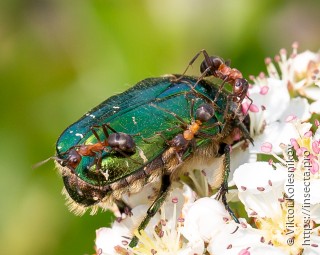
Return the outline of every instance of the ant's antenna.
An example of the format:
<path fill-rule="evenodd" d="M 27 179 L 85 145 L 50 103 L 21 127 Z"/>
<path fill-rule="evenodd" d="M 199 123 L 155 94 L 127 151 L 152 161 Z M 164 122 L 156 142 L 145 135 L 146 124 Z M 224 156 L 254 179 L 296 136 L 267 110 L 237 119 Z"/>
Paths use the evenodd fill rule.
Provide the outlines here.
<path fill-rule="evenodd" d="M 60 162 L 64 161 L 59 158 L 55 156 L 51 156 L 53 157 L 50 157 L 42 161 L 37 163 L 32 166 L 32 169 L 35 169 L 41 166 L 51 160 L 55 160 L 59 162 Z"/>

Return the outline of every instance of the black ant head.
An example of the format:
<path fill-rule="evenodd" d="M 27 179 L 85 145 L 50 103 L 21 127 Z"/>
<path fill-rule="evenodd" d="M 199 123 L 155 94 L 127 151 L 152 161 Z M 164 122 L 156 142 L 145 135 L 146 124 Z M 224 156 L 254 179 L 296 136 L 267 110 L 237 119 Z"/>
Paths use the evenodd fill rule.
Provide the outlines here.
<path fill-rule="evenodd" d="M 221 64 L 224 64 L 224 60 L 221 58 L 217 56 L 210 56 L 209 58 L 205 58 L 201 64 L 200 67 L 200 72 L 205 76 L 211 76 L 211 75 L 215 76 L 216 74 L 216 72 L 219 68 Z"/>
<path fill-rule="evenodd" d="M 63 166 L 67 166 L 68 168 L 75 169 L 79 164 L 82 158 L 80 154 L 78 152 L 75 147 L 71 147 L 65 154 L 66 154 L 66 159 L 62 159 L 56 160 Z"/>
<path fill-rule="evenodd" d="M 34 169 L 39 167 L 51 160 L 54 160 L 64 167 L 65 166 L 69 167 L 70 166 L 74 166 L 76 167 L 79 163 L 81 159 L 81 157 L 74 147 L 72 147 L 72 148 L 65 152 L 61 154 L 58 154 L 58 156 L 53 156 L 46 159 L 42 161 L 35 164 L 32 168 Z"/>
<path fill-rule="evenodd" d="M 73 170 L 78 166 L 82 158 L 81 157 L 81 156 L 73 146 L 72 148 L 58 156 L 53 156 L 34 165 L 33 168 L 36 168 L 46 163 L 50 160 L 54 160 L 58 162 L 62 167 L 66 167 L 65 166 Z"/>
<path fill-rule="evenodd" d="M 183 134 L 179 134 L 175 136 L 172 140 L 171 142 L 170 140 L 170 145 L 175 147 L 179 149 L 185 149 L 187 147 L 188 143 L 188 141 L 184 138 Z"/>
<path fill-rule="evenodd" d="M 248 81 L 246 79 L 242 78 L 238 78 L 236 79 L 235 79 L 233 87 L 233 93 L 240 98 L 241 102 L 247 94 L 247 93 L 249 86 Z"/>

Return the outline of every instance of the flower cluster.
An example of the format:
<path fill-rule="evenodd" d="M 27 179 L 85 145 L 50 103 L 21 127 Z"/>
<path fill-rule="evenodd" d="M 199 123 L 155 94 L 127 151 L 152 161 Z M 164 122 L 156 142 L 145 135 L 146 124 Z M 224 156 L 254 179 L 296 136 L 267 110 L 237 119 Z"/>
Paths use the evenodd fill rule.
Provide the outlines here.
<path fill-rule="evenodd" d="M 290 57 L 285 50 L 280 50 L 280 54 L 272 61 L 266 58 L 267 73 L 251 78 L 253 84 L 249 90 L 249 95 L 253 102 L 250 106 L 250 100 L 243 102 L 243 111 L 248 111 L 250 116 L 250 134 L 255 142 L 245 152 L 238 147 L 232 149 L 231 168 L 234 172 L 230 177 L 229 186 L 234 186 L 229 191 L 228 197 L 239 222 L 231 217 L 221 202 L 217 201 L 211 191 L 215 177 L 211 175 L 213 166 L 199 166 L 200 171 L 196 170 L 190 171 L 189 178 L 193 185 L 176 183 L 160 210 L 151 220 L 147 227 L 139 232 L 136 230 L 151 203 L 147 198 L 154 196 L 155 187 L 148 185 L 139 193 L 127 200 L 132 208 L 132 215 L 114 223 L 111 228 L 100 228 L 96 234 L 96 253 L 101 255 L 122 254 L 169 254 L 251 255 L 268 254 L 283 255 L 313 255 L 320 254 L 320 124 L 317 118 L 320 111 L 320 54 L 307 51 L 299 54 L 295 42 Z M 138 245 L 131 249 L 128 245 L 134 234 L 139 240 Z"/>

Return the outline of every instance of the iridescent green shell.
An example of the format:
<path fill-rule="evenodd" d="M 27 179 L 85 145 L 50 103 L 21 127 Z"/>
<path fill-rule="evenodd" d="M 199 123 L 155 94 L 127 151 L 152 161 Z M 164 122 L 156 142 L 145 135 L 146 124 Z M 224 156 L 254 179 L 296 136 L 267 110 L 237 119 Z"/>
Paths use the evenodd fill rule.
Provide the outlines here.
<path fill-rule="evenodd" d="M 80 119 L 65 130 L 59 138 L 56 145 L 57 157 L 63 159 L 67 156 L 64 153 L 74 146 L 86 144 L 93 144 L 98 142 L 90 128 L 94 126 L 110 125 L 114 130 L 131 135 L 136 145 L 135 153 L 125 156 L 109 148 L 102 153 L 102 167 L 98 172 L 94 163 L 94 157 L 83 157 L 80 163 L 75 170 L 78 181 L 71 181 L 68 175 L 64 176 L 65 186 L 71 197 L 77 202 L 87 205 L 96 201 L 100 201 L 105 194 L 109 194 L 128 185 L 132 184 L 131 180 L 143 179 L 147 182 L 146 172 L 163 167 L 162 156 L 170 147 L 167 142 L 184 131 L 180 122 L 171 112 L 175 114 L 186 123 L 190 123 L 198 107 L 202 104 L 212 103 L 217 95 L 217 99 L 214 104 L 215 114 L 212 119 L 201 126 L 201 130 L 207 134 L 207 138 L 196 138 L 197 148 L 209 143 L 213 139 L 222 132 L 220 126 L 212 125 L 217 122 L 226 123 L 226 113 L 235 116 L 234 112 L 235 106 L 232 100 L 228 99 L 228 91 L 223 91 L 218 94 L 218 86 L 204 79 L 198 82 L 196 78 L 185 76 L 179 79 L 175 76 L 168 77 L 145 79 L 126 91 L 108 99 L 87 113 Z M 81 184 L 87 184 L 86 188 L 91 189 L 103 190 L 103 192 L 91 201 L 83 201 L 91 195 L 81 194 Z M 183 155 L 184 160 L 188 158 L 191 153 L 191 147 Z M 102 129 L 98 129 L 98 133 L 101 140 L 105 139 Z M 191 99 L 195 100 L 191 111 Z M 143 170 L 145 176 L 139 176 Z M 223 132 L 231 132 L 229 129 Z M 193 112 L 193 116 L 189 115 Z"/>

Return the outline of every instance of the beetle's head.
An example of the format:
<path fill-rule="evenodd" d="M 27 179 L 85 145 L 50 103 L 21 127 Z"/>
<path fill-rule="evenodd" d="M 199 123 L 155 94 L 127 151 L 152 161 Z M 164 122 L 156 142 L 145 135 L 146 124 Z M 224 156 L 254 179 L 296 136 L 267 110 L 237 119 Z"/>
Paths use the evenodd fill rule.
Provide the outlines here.
<path fill-rule="evenodd" d="M 65 195 L 67 201 L 66 203 L 71 211 L 77 215 L 83 215 L 88 209 L 92 209 L 90 214 L 95 214 L 99 207 L 105 210 L 109 202 L 107 198 L 111 190 L 108 185 L 104 186 L 98 186 L 92 185 L 86 182 L 81 179 L 75 174 L 71 173 L 71 174 L 63 176 L 64 187 L 61 194 Z"/>

